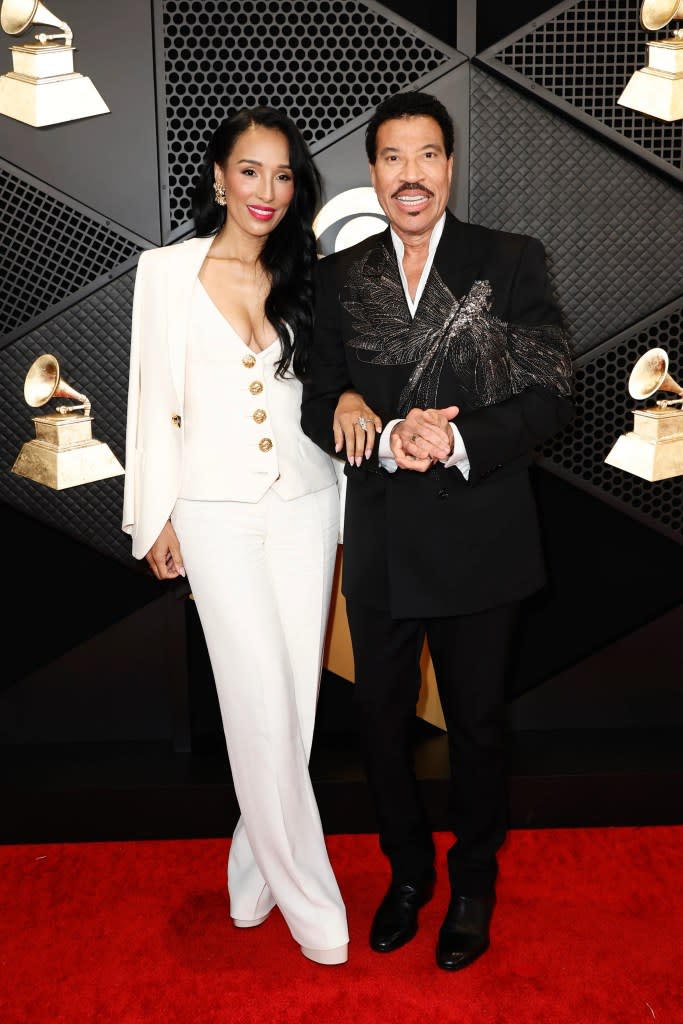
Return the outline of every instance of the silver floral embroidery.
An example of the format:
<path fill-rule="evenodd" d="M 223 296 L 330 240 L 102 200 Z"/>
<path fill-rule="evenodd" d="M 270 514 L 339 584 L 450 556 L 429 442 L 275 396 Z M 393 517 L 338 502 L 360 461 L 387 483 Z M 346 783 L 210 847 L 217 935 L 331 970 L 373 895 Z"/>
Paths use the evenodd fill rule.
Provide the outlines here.
<path fill-rule="evenodd" d="M 398 414 L 404 417 L 412 407 L 427 408 L 437 406 L 442 369 L 448 362 L 457 382 L 458 403 L 463 411 L 497 403 L 532 386 L 540 386 L 567 396 L 571 393 L 571 358 L 565 334 L 560 326 L 553 324 L 537 326 L 508 323 L 492 314 L 492 287 L 489 281 L 476 280 L 462 300 L 453 296 L 433 266 L 414 319 L 410 317 L 396 265 L 384 247 L 372 251 L 351 268 L 342 296 L 342 303 L 350 314 L 355 334 L 347 343 L 351 348 L 370 354 L 369 363 L 391 366 L 415 364 L 400 395 Z"/>

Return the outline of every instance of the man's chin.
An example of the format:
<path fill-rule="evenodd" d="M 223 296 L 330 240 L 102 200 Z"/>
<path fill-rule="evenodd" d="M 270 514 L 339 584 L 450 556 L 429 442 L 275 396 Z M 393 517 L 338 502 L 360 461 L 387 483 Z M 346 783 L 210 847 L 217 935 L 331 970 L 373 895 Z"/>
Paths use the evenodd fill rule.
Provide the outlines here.
<path fill-rule="evenodd" d="M 433 214 L 433 210 L 428 209 L 417 211 L 401 211 L 401 216 L 397 218 L 394 222 L 399 229 L 403 226 L 413 231 L 426 231 L 431 229 L 436 222 Z"/>

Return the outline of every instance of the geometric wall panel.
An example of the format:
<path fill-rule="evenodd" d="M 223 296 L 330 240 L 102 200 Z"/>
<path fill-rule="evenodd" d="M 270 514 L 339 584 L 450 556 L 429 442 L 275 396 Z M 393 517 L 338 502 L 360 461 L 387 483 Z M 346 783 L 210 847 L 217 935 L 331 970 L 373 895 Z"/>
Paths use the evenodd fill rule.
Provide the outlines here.
<path fill-rule="evenodd" d="M 0 208 L 3 212 L 0 234 L 0 271 L 2 282 L 0 293 L 0 336 L 8 336 L 38 316 L 127 261 L 141 251 L 141 247 L 126 236 L 108 226 L 98 214 L 79 208 L 67 199 L 47 191 L 37 182 L 0 161 Z"/>
<path fill-rule="evenodd" d="M 452 117 L 456 128 L 454 135 L 454 167 L 448 208 L 462 220 L 467 220 L 468 208 L 469 122 L 469 62 L 465 62 L 429 84 L 428 91 L 442 102 Z M 315 160 L 323 181 L 324 201 L 329 204 L 334 198 L 350 189 L 370 187 L 369 167 L 365 150 L 365 122 L 317 154 Z M 318 237 L 318 250 L 323 256 L 333 252 L 336 246 L 338 234 L 353 218 L 341 209 L 339 215 Z"/>
<path fill-rule="evenodd" d="M 534 22 L 532 30 L 507 40 L 486 52 L 502 68 L 524 79 L 527 89 L 532 84 L 537 93 L 571 108 L 573 115 L 587 118 L 596 129 L 620 138 L 646 158 L 683 181 L 683 123 L 679 121 L 669 123 L 644 115 L 618 104 L 618 99 L 634 71 L 647 63 L 647 42 L 671 36 L 675 23 L 658 32 L 648 32 L 640 26 L 639 15 L 642 0 L 581 0 L 560 5 Z"/>
<path fill-rule="evenodd" d="M 123 475 L 57 491 L 11 472 L 11 467 L 23 443 L 34 439 L 35 429 L 31 417 L 54 411 L 54 401 L 44 408 L 32 409 L 25 402 L 23 394 L 24 379 L 31 364 L 42 353 L 47 352 L 57 356 L 63 378 L 77 390 L 85 394 L 92 403 L 93 437 L 108 444 L 123 466 L 125 455 L 125 422 L 130 344 L 130 324 L 134 271 L 130 271 L 93 293 L 0 351 L 0 378 L 4 382 L 0 398 L 0 415 L 3 425 L 3 471 L 0 475 L 0 500 L 31 517 L 55 527 L 95 549 L 131 566 L 130 538 L 121 531 Z"/>
<path fill-rule="evenodd" d="M 117 0 L 109 3 L 86 0 L 45 0 L 45 6 L 73 29 L 74 71 L 90 78 L 110 110 L 107 114 L 63 122 L 38 129 L 8 116 L 0 115 L 0 156 L 16 168 L 33 175 L 86 210 L 92 209 L 144 242 L 159 244 L 161 238 L 156 93 L 152 7 L 150 0 Z M 12 70 L 11 45 L 32 44 L 39 27 L 35 24 L 16 37 L 0 33 L 0 75 Z M 33 4 L 22 2 L 21 9 L 29 17 Z"/>
<path fill-rule="evenodd" d="M 553 286 L 564 316 L 574 355 L 583 355 L 683 295 L 683 188 L 612 146 L 580 124 L 542 104 L 490 72 L 471 67 L 470 218 L 474 222 L 535 235 L 545 243 Z"/>
<path fill-rule="evenodd" d="M 341 131 L 349 131 L 386 95 L 415 86 L 432 73 L 448 70 L 457 52 L 421 39 L 418 30 L 373 2 L 317 0 L 262 0 L 258 3 L 241 0 L 207 3 L 166 0 L 162 4 L 167 147 L 168 171 L 169 226 L 172 232 L 187 223 L 190 217 L 190 194 L 209 134 L 222 119 L 241 107 L 264 103 L 286 110 L 302 131 L 311 149 L 334 140 Z"/>
<path fill-rule="evenodd" d="M 572 114 L 598 111 L 587 102 L 589 71 L 581 70 L 584 92 L 572 85 L 573 55 L 560 56 L 561 41 L 585 36 L 587 53 L 600 32 L 589 28 L 589 12 L 632 12 L 633 0 L 597 0 L 561 5 L 540 36 L 526 32 L 524 45 L 493 73 L 485 61 L 470 65 L 464 55 L 438 43 L 379 4 L 325 0 L 210 0 L 154 0 L 160 184 L 158 200 L 166 243 L 191 229 L 189 197 L 209 130 L 236 108 L 265 101 L 292 114 L 321 162 L 333 162 L 341 188 L 346 170 L 344 140 L 352 141 L 359 174 L 367 184 L 361 134 L 370 113 L 384 96 L 408 88 L 440 91 L 470 149 L 458 153 L 463 196 L 469 191 L 468 220 L 541 237 L 576 359 L 578 417 L 541 457 L 549 466 L 622 503 L 676 536 L 680 529 L 680 504 L 669 498 L 677 483 L 642 484 L 603 464 L 605 454 L 628 419 L 621 425 L 604 412 L 596 387 L 603 384 L 627 408 L 626 377 L 639 353 L 659 343 L 668 350 L 674 376 L 680 368 L 681 331 L 676 332 L 683 289 L 676 269 L 683 265 L 683 195 L 680 184 L 613 146 Z M 120 529 L 123 476 L 57 492 L 8 472 L 23 443 L 34 435 L 32 414 L 23 399 L 23 382 L 30 363 L 43 351 L 56 354 L 66 380 L 93 402 L 93 437 L 106 441 L 123 463 L 134 262 L 145 240 L 12 164 L 0 162 L 0 201 L 5 215 L 0 234 L 2 273 L 0 362 L 4 473 L 0 474 L 0 500 L 130 565 L 130 540 Z M 635 339 L 624 333 L 674 302 L 677 312 L 650 327 L 662 341 Z M 546 92 L 556 91 L 554 107 L 537 102 L 532 72 Z M 610 368 L 602 380 L 603 364 L 589 361 L 597 352 Z M 624 349 L 611 354 L 614 337 Z M 510 84 L 515 75 L 525 89 Z"/>
<path fill-rule="evenodd" d="M 542 450 L 542 464 L 572 478 L 604 499 L 679 541 L 683 539 L 683 475 L 652 483 L 603 462 L 620 434 L 633 430 L 633 409 L 653 406 L 655 398 L 635 403 L 628 394 L 628 380 L 636 360 L 649 349 L 661 346 L 669 355 L 669 374 L 680 383 L 683 378 L 683 351 L 680 346 L 683 335 L 683 300 L 663 311 L 649 323 L 578 360 L 575 367 L 575 399 L 577 414 L 570 426 Z"/>

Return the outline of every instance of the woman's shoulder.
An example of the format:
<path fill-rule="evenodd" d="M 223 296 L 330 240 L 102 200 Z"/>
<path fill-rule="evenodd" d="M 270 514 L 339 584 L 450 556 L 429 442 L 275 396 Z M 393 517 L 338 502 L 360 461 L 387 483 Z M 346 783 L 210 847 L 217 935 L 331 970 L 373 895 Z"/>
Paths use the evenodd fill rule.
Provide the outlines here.
<path fill-rule="evenodd" d="M 152 283 L 158 280 L 165 280 L 169 273 L 176 274 L 181 276 L 196 274 L 211 243 L 213 236 L 209 237 L 194 237 L 165 245 L 144 250 L 139 256 L 137 268 L 137 279 Z"/>
<path fill-rule="evenodd" d="M 143 262 L 149 265 L 154 264 L 161 264 L 174 261 L 192 253 L 209 247 L 213 236 L 209 237 L 205 236 L 198 237 L 194 236 L 190 238 L 160 246 L 153 247 L 143 251 L 140 256 L 139 262 Z"/>

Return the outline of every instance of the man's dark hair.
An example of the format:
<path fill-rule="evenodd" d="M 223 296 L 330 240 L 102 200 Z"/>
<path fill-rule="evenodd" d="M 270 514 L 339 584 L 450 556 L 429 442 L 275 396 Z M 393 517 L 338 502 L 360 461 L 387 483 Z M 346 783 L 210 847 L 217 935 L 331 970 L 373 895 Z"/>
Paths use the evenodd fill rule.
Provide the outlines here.
<path fill-rule="evenodd" d="M 367 125 L 365 133 L 365 147 L 369 162 L 374 165 L 376 158 L 376 139 L 378 130 L 383 123 L 389 120 L 415 116 L 427 116 L 433 118 L 439 125 L 441 129 L 446 157 L 450 157 L 453 152 L 454 140 L 454 127 L 452 118 L 445 106 L 433 95 L 418 91 L 410 91 L 391 95 L 381 102 Z"/>

